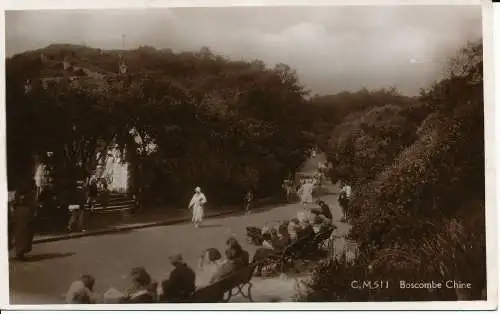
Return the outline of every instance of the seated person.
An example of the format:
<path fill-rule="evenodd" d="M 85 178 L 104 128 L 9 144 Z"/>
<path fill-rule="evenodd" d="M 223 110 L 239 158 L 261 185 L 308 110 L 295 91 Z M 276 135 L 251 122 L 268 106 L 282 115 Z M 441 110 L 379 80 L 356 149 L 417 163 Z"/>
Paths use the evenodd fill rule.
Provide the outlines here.
<path fill-rule="evenodd" d="M 315 208 L 311 209 L 311 212 L 314 217 L 317 216 L 321 215 L 321 209 L 319 208 Z"/>
<path fill-rule="evenodd" d="M 221 266 L 222 262 L 222 257 L 219 251 L 213 247 L 209 249 L 205 250 L 200 262 L 200 268 L 201 272 L 196 276 L 196 287 L 203 287 L 209 285 L 215 275 Z"/>
<path fill-rule="evenodd" d="M 260 277 L 263 266 L 261 262 L 271 257 L 280 255 L 289 243 L 289 239 L 286 234 L 279 233 L 276 231 L 271 233 L 275 234 L 274 239 L 270 234 L 266 234 L 264 237 L 263 247 L 257 249 L 252 259 L 252 263 L 257 263 L 255 275 Z"/>
<path fill-rule="evenodd" d="M 300 224 L 307 221 L 308 222 L 316 215 L 309 210 L 304 210 L 306 211 L 301 211 L 297 213 L 297 219 L 298 219 Z"/>
<path fill-rule="evenodd" d="M 261 230 L 262 235 L 264 238 L 267 234 L 269 236 L 271 233 L 271 228 L 266 224 Z"/>
<path fill-rule="evenodd" d="M 316 216 L 313 223 L 313 229 L 316 234 L 327 231 L 329 228 L 330 230 L 330 226 L 324 218 L 321 218 L 324 216 Z"/>
<path fill-rule="evenodd" d="M 274 249 L 271 243 L 271 238 L 269 234 L 266 234 L 264 237 L 263 247 L 257 249 L 253 257 L 252 262 L 257 264 L 254 276 L 259 276 L 261 275 L 263 266 L 264 266 L 261 262 L 273 256 L 277 256 L 279 253 L 278 251 Z"/>
<path fill-rule="evenodd" d="M 238 269 L 240 265 L 238 265 L 237 254 L 235 249 L 233 248 L 229 248 L 225 250 L 225 255 L 226 257 L 224 261 L 223 261 L 218 269 L 211 279 L 210 284 L 211 284 L 220 280 L 224 278 Z"/>
<path fill-rule="evenodd" d="M 308 219 L 305 219 L 300 222 L 301 230 L 299 234 L 299 238 L 310 237 L 308 236 L 314 235 L 314 230 L 310 223 Z"/>
<path fill-rule="evenodd" d="M 128 290 L 127 294 L 124 294 L 115 289 L 110 289 L 105 293 L 104 298 L 104 303 L 154 303 L 156 300 L 156 283 L 152 281 L 151 277 L 143 267 L 136 267 L 132 269 L 130 276 L 131 282 L 132 287 Z"/>
<path fill-rule="evenodd" d="M 294 218 L 289 222 L 288 229 L 288 234 L 290 235 L 290 239 L 291 241 L 295 241 L 297 240 L 302 229 L 301 228 L 299 220 L 295 218 Z"/>
<path fill-rule="evenodd" d="M 93 289 L 95 282 L 95 280 L 93 276 L 85 274 L 81 276 L 79 280 L 73 282 L 70 287 L 66 295 L 66 303 L 71 304 L 88 304 L 97 303 L 97 296 L 93 293 Z"/>
<path fill-rule="evenodd" d="M 247 241 L 251 244 L 257 245 L 261 245 L 263 240 L 262 237 L 262 231 L 260 228 L 254 227 L 246 227 L 247 233 Z"/>
<path fill-rule="evenodd" d="M 235 257 L 238 267 L 248 266 L 249 262 L 249 253 L 243 249 L 237 240 L 233 237 L 229 237 L 226 243 L 229 249 L 234 249 L 235 251 L 236 257 Z"/>
<path fill-rule="evenodd" d="M 273 250 L 280 252 L 284 250 L 289 243 L 290 241 L 290 237 L 288 233 L 288 231 L 283 229 L 279 230 L 273 229 L 275 230 L 274 235 L 275 233 L 275 236 L 271 238 L 270 243 L 272 247 Z"/>
<path fill-rule="evenodd" d="M 162 292 L 161 301 L 175 303 L 180 303 L 189 302 L 191 296 L 195 290 L 195 281 L 196 277 L 195 273 L 183 260 L 182 255 L 176 254 L 170 257 L 170 261 L 174 268 L 171 272 L 168 279 L 164 280 L 161 284 Z"/>
<path fill-rule="evenodd" d="M 279 231 L 275 228 L 272 228 L 269 230 L 270 240 L 273 241 L 279 237 L 278 232 Z"/>
<path fill-rule="evenodd" d="M 289 220 L 288 222 L 287 220 L 280 223 L 277 228 L 278 233 L 280 236 L 281 237 L 286 239 L 288 243 L 289 241 L 290 243 L 290 234 L 288 230 Z"/>
<path fill-rule="evenodd" d="M 331 220 L 333 220 L 333 215 L 332 215 L 330 207 L 322 200 L 318 200 L 317 203 L 320 207 L 320 214 Z"/>
<path fill-rule="evenodd" d="M 272 239 L 272 237 L 270 233 L 267 233 L 263 235 L 263 239 L 262 248 L 266 248 L 272 250 L 273 250 Z M 260 249 L 259 247 L 258 251 Z"/>
<path fill-rule="evenodd" d="M 137 267 L 132 269 L 131 273 L 132 287 L 128 292 L 128 295 L 121 301 L 124 303 L 154 303 L 156 296 L 156 285 L 151 278 L 151 277 L 143 267 Z"/>

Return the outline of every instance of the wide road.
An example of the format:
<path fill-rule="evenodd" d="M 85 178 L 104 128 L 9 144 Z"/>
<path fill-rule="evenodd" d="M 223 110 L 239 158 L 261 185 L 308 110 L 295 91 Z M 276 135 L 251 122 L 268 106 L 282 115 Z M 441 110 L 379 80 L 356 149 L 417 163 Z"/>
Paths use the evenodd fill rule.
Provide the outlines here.
<path fill-rule="evenodd" d="M 10 271 L 11 304 L 36 304 L 59 303 L 63 301 L 61 297 L 68 288 L 71 282 L 79 277 L 83 273 L 90 273 L 96 277 L 96 291 L 101 292 L 113 287 L 123 291 L 128 287 L 128 274 L 133 267 L 144 266 L 153 278 L 159 281 L 167 277 L 172 268 L 167 258 L 172 254 L 180 251 L 188 264 L 196 270 L 201 252 L 207 248 L 214 247 L 223 252 L 226 239 L 233 234 L 252 256 L 257 248 L 245 242 L 245 226 L 263 226 L 267 223 L 273 224 L 277 221 L 294 217 L 301 208 L 297 203 L 262 210 L 247 216 L 243 215 L 205 220 L 204 226 L 197 229 L 189 223 L 135 230 L 126 232 L 45 243 L 35 245 L 28 261 L 22 262 L 11 261 L 9 265 Z M 340 219 L 341 212 L 337 204 L 335 195 L 327 195 L 322 198 L 331 205 L 334 218 Z"/>

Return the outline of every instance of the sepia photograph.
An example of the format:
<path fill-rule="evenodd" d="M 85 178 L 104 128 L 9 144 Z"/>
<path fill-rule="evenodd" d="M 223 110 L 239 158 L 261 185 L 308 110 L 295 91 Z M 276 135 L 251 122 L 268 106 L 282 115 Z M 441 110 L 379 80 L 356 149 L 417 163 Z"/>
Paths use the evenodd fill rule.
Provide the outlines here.
<path fill-rule="evenodd" d="M 497 288 L 487 257 L 487 231 L 495 222 L 487 218 L 496 205 L 486 199 L 485 132 L 484 27 L 485 1 L 459 5 L 372 5 L 127 8 L 55 10 L 5 10 L 5 113 L 6 197 L 2 204 L 5 215 L 5 257 L 8 261 L 9 305 L 65 305 L 75 306 L 120 305 L 123 310 L 134 304 L 271 303 L 324 304 L 323 309 L 338 309 L 336 304 L 401 303 L 402 309 L 417 301 L 438 301 L 453 304 L 457 301 L 490 301 Z"/>

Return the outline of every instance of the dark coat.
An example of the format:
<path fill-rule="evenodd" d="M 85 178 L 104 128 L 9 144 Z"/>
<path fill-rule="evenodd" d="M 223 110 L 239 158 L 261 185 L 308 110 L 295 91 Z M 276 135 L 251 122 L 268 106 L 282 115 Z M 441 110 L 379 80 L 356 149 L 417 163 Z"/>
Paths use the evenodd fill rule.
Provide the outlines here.
<path fill-rule="evenodd" d="M 161 283 L 163 292 L 160 300 L 173 303 L 178 303 L 189 302 L 189 299 L 195 290 L 195 281 L 196 277 L 195 273 L 188 265 L 184 263 L 179 263 L 170 274 L 169 278 Z"/>
<path fill-rule="evenodd" d="M 36 203 L 34 194 L 31 193 L 26 195 L 16 197 L 16 200 L 14 204 L 13 220 L 14 236 L 14 244 L 16 255 L 21 256 L 31 251 L 33 238 L 35 229 L 35 219 Z"/>
<path fill-rule="evenodd" d="M 321 205 L 321 209 L 320 213 L 327 218 L 331 220 L 333 218 L 330 207 L 325 203 Z"/>

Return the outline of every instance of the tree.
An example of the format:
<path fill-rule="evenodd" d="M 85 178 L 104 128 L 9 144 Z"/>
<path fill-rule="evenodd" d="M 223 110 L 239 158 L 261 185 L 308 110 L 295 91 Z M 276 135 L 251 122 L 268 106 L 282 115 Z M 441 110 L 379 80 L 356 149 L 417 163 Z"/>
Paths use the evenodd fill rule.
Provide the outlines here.
<path fill-rule="evenodd" d="M 369 297 L 375 300 L 383 300 L 388 296 L 393 300 L 468 300 L 484 298 L 483 289 L 486 283 L 486 263 L 484 213 L 484 141 L 482 63 L 482 53 L 481 44 L 472 44 L 462 51 L 460 57 L 455 59 L 449 76 L 422 93 L 419 101 L 426 104 L 411 108 L 409 119 L 419 118 L 427 111 L 427 115 L 415 132 L 416 139 L 396 155 L 392 163 L 380 168 L 371 179 L 357 186 L 350 208 L 353 226 L 349 236 L 360 244 L 362 258 L 346 272 L 371 268 L 374 277 L 408 281 L 452 278 L 473 284 L 473 289 L 439 290 L 429 291 L 423 290 L 422 294 L 416 295 L 398 287 L 384 291 L 377 291 Z M 336 294 L 338 287 L 328 285 L 319 278 L 313 278 L 311 296 L 318 295 L 318 289 L 324 289 L 323 297 Z M 339 274 L 337 266 L 327 266 L 321 270 L 323 277 L 328 271 L 334 276 Z M 356 156 L 363 147 L 353 144 L 350 153 Z M 359 294 L 353 293 L 349 298 L 360 298 Z M 392 134 L 391 139 L 397 138 L 398 134 Z"/>
<path fill-rule="evenodd" d="M 227 204 L 240 202 L 244 192 L 251 187 L 260 196 L 278 195 L 283 177 L 303 163 L 310 148 L 315 146 L 311 119 L 304 96 L 306 92 L 299 82 L 294 70 L 284 64 L 270 70 L 261 62 L 233 61 L 213 53 L 207 48 L 197 52 L 176 53 L 145 47 L 128 51 L 104 51 L 78 46 L 64 46 L 51 46 L 41 51 L 52 61 L 39 65 L 41 71 L 60 63 L 63 58 L 70 55 L 72 65 L 91 75 L 65 83 L 64 74 L 54 70 L 53 84 L 46 89 L 35 87 L 36 91 L 26 96 L 23 91 L 25 78 L 32 77 L 38 80 L 39 73 L 23 74 L 22 69 L 28 53 L 7 60 L 9 88 L 8 96 L 9 168 L 17 162 L 19 155 L 29 160 L 33 154 L 50 149 L 62 156 L 65 149 L 74 137 L 87 156 L 112 144 L 117 144 L 131 161 L 136 187 L 141 186 L 148 200 L 183 205 L 196 184 L 202 186 L 209 196 L 211 204 Z M 27 116 L 38 127 L 37 132 L 32 134 L 22 127 Z M 119 65 L 123 60 L 128 65 L 125 80 L 116 74 Z M 16 140 L 25 140 L 28 147 L 15 151 Z M 75 158 L 64 163 L 73 165 L 83 158 Z M 61 127 L 51 122 L 54 117 L 61 121 Z M 72 151 L 70 155 L 81 156 L 81 152 Z M 25 139 L 33 134 L 33 141 Z"/>

